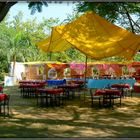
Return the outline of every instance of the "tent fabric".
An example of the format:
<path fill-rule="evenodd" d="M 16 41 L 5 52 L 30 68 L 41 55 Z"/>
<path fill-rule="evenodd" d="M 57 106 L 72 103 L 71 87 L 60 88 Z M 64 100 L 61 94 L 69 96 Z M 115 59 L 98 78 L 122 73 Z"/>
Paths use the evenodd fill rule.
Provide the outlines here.
<path fill-rule="evenodd" d="M 65 25 L 53 27 L 52 33 L 50 37 L 38 43 L 37 44 L 38 47 L 43 50 L 47 52 L 59 52 L 64 51 L 72 47 L 76 48 L 87 56 L 94 59 L 99 60 L 104 58 L 109 57 L 115 56 L 124 58 L 128 60 L 131 60 L 135 54 L 140 48 L 140 36 L 134 34 L 124 29 L 112 24 L 103 18 L 92 12 L 87 12 L 74 21 Z"/>
<path fill-rule="evenodd" d="M 64 39 L 62 39 L 60 34 L 54 29 L 52 27 L 52 33 L 51 37 L 48 38 L 37 43 L 37 46 L 42 50 L 46 52 L 61 52 L 66 50 L 74 46 L 71 45 L 71 44 Z"/>
<path fill-rule="evenodd" d="M 75 63 L 71 63 L 70 66 L 71 69 L 74 69 L 85 70 L 85 64 L 80 63 L 82 64 Z"/>
<path fill-rule="evenodd" d="M 48 67 L 59 69 L 64 69 L 70 66 L 67 64 L 57 64 L 53 63 L 51 64 L 47 64 Z"/>

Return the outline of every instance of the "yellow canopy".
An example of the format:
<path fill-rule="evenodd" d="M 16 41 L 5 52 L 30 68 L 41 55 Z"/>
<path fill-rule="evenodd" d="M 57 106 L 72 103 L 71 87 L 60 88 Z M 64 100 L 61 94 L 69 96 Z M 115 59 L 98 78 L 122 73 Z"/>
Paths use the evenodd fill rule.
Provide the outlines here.
<path fill-rule="evenodd" d="M 64 51 L 70 48 L 71 47 L 73 47 L 77 49 L 83 53 L 88 57 L 95 58 L 93 59 L 99 60 L 107 57 L 116 56 L 122 57 L 128 59 L 126 60 L 131 60 L 135 54 L 140 48 L 140 37 L 128 31 L 117 26 L 112 24 L 106 20 L 96 14 L 92 12 L 88 12 L 83 15 L 74 21 L 65 25 L 53 27 L 51 37 L 48 38 L 42 41 L 37 43 L 37 46 L 44 51 L 49 52 L 57 52 Z"/>

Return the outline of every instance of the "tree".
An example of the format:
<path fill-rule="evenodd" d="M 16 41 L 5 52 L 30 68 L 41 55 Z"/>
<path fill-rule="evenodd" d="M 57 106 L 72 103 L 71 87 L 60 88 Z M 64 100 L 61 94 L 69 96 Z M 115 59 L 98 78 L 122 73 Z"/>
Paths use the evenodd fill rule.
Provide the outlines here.
<path fill-rule="evenodd" d="M 13 64 L 13 71 L 12 75 L 14 76 L 14 73 L 15 63 L 17 59 L 18 58 L 22 58 L 24 59 L 23 53 L 26 49 L 24 48 L 30 45 L 30 40 L 29 38 L 25 36 L 24 32 L 21 30 L 20 29 L 20 20 L 18 20 L 18 16 L 22 19 L 22 13 L 18 13 L 20 14 L 17 16 L 15 17 L 15 21 L 12 26 L 5 20 L 4 21 L 0 23 L 0 31 L 1 29 L 0 36 L 0 42 L 2 45 L 1 44 L 1 48 L 3 51 L 3 55 L 7 56 L 5 60 L 7 59 L 7 63 L 11 64 L 10 63 L 11 61 L 15 62 Z M 17 26 L 15 27 L 14 25 L 16 24 Z"/>
<path fill-rule="evenodd" d="M 120 3 L 114 2 L 108 2 L 104 3 L 100 2 L 92 2 L 94 3 L 88 2 L 79 2 L 76 7 L 76 10 L 81 13 L 88 11 L 93 11 L 103 17 L 109 21 L 122 27 L 136 34 L 140 34 L 140 3 L 133 2 L 129 3 L 125 2 L 118 2 Z M 115 57 L 113 57 L 104 59 L 106 62 L 106 60 L 113 61 L 123 61 L 123 59 Z M 139 54 L 133 59 L 136 60 L 139 58 Z"/>
<path fill-rule="evenodd" d="M 4 19 L 11 7 L 17 3 L 18 2 L 11 2 L 8 1 L 4 2 L 0 2 L 0 22 Z M 42 0 L 43 1 L 37 2 L 30 2 L 28 6 L 29 8 L 30 10 L 31 8 L 31 14 L 34 14 L 36 11 L 41 12 L 42 11 L 42 7 L 43 5 L 48 6 L 47 2 Z"/>
<path fill-rule="evenodd" d="M 16 64 L 17 57 L 22 57 L 24 59 L 23 53 L 26 49 L 24 48 L 27 47 L 30 45 L 30 40 L 25 36 L 24 35 L 22 32 L 18 32 L 13 36 L 6 36 L 6 38 L 3 38 L 6 48 L 5 46 L 5 51 L 8 52 L 8 59 L 11 63 L 12 60 L 13 64 L 13 67 L 12 76 L 14 76 L 15 66 L 15 62 Z"/>
<path fill-rule="evenodd" d="M 134 3 L 121 2 L 117 3 L 111 2 L 102 3 L 98 2 L 93 3 L 87 2 L 80 2 L 77 6 L 76 10 L 77 9 L 80 12 L 85 12 L 90 10 L 95 12 L 96 13 L 110 21 L 110 22 L 119 24 L 121 26 L 129 30 L 134 33 L 139 33 L 140 29 L 139 23 L 140 15 L 140 3 Z"/>
<path fill-rule="evenodd" d="M 0 2 L 0 23 L 2 21 L 7 14 L 11 7 L 17 3 L 18 2 L 10 2 L 6 1 L 8 2 Z"/>
<path fill-rule="evenodd" d="M 73 21 L 74 20 L 75 20 L 80 17 L 81 14 L 77 11 L 73 11 L 73 13 L 71 14 L 67 14 L 67 18 L 63 20 L 64 21 L 60 24 L 66 24 Z"/>
<path fill-rule="evenodd" d="M 36 42 L 37 42 L 47 37 L 50 31 L 50 28 L 55 25 L 58 25 L 59 19 L 52 19 L 54 18 L 47 19 L 43 19 L 43 20 L 40 24 L 36 19 L 25 21 L 23 21 L 23 14 L 24 13 L 20 12 L 14 17 L 13 21 L 9 22 L 8 21 L 8 15 L 0 24 L 0 48 L 3 53 L 5 57 L 5 61 L 6 59 L 9 64 L 12 61 L 14 61 L 14 65 L 15 65 L 15 61 L 23 62 L 34 61 L 43 61 L 48 60 L 48 56 L 47 54 L 42 52 L 35 46 Z"/>

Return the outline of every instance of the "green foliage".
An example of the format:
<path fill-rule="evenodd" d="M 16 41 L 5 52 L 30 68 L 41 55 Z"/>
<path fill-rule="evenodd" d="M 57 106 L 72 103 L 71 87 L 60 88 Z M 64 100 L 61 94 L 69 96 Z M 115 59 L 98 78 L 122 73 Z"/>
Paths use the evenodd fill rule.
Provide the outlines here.
<path fill-rule="evenodd" d="M 20 11 L 14 18 L 14 20 L 10 22 L 7 22 L 8 18 L 2 22 L 0 24 L 0 31 L 1 29 L 0 36 L 0 50 L 1 54 L 0 59 L 0 77 L 3 77 L 2 73 L 5 72 L 7 73 L 9 69 L 9 65 L 11 61 L 25 62 L 26 61 L 44 61 L 48 60 L 48 56 L 47 54 L 40 51 L 35 45 L 35 43 L 47 37 L 49 32 L 51 28 L 51 23 L 53 27 L 53 25 L 58 23 L 60 21 L 57 19 L 53 19 L 43 20 L 43 22 L 42 23 L 38 23 L 35 19 L 31 21 L 30 20 L 25 22 L 22 21 L 23 15 Z"/>
<path fill-rule="evenodd" d="M 47 7 L 48 5 L 46 1 L 42 1 L 38 2 L 30 2 L 28 6 L 29 8 L 30 10 L 31 8 L 31 14 L 34 14 L 36 11 L 41 12 L 42 12 L 42 7 L 43 5 Z"/>
<path fill-rule="evenodd" d="M 13 21 L 9 22 L 8 21 L 9 16 L 2 22 L 0 24 L 0 31 L 1 29 L 0 36 L 0 41 L 1 61 L 0 66 L 1 70 L 0 73 L 8 73 L 9 67 L 11 61 L 23 62 L 40 61 L 48 61 L 50 56 L 50 54 L 48 53 L 43 52 L 36 47 L 36 43 L 41 40 L 49 36 L 51 32 L 51 27 L 58 25 L 60 21 L 59 20 L 58 18 L 54 19 L 53 18 L 47 19 L 43 19 L 43 20 L 40 24 L 36 19 L 25 21 L 23 21 L 23 14 L 24 13 L 20 12 L 15 16 Z M 85 56 L 77 50 L 73 48 L 61 53 L 55 53 L 51 54 L 51 58 L 52 61 L 69 62 L 75 61 L 80 62 L 84 62 L 85 60 Z M 69 19 L 70 19 L 70 15 L 69 14 Z M 71 19 L 75 19 L 73 18 L 71 18 Z M 4 75 L 0 76 L 3 77 L 3 76 Z M 72 16 L 75 17 L 77 16 Z"/>
<path fill-rule="evenodd" d="M 4 74 L 5 76 L 7 72 L 8 74 L 9 68 L 9 64 L 5 58 L 6 56 L 6 54 L 2 53 L 1 52 L 0 59 L 0 81 L 3 81 L 4 79 Z"/>
<path fill-rule="evenodd" d="M 66 24 L 75 20 L 79 17 L 80 17 L 81 14 L 76 11 L 75 11 L 71 14 L 67 14 L 67 18 L 60 24 L 64 24 L 65 23 Z"/>
<path fill-rule="evenodd" d="M 133 60 L 136 61 L 140 61 L 140 53 L 137 53 L 134 58 Z"/>
<path fill-rule="evenodd" d="M 77 4 L 77 8 L 76 9 L 80 12 L 93 11 L 101 16 L 105 18 L 109 21 L 113 23 L 115 23 L 121 26 L 122 27 L 126 28 L 126 29 L 136 33 L 139 33 L 140 29 L 139 22 L 140 24 L 140 3 L 134 3 L 136 2 L 131 3 L 123 2 L 116 3 L 118 2 L 104 2 L 106 3 L 98 2 L 90 3 L 92 2 L 79 2 L 81 3 Z"/>
<path fill-rule="evenodd" d="M 98 69 L 95 67 L 93 67 L 93 74 L 96 75 L 99 73 Z"/>
<path fill-rule="evenodd" d="M 93 11 L 97 13 L 101 16 L 107 19 L 112 22 L 115 22 L 116 18 L 117 16 L 118 18 L 119 13 L 115 11 L 118 11 L 119 7 L 119 5 L 115 3 L 107 2 L 109 3 L 102 3 L 96 2 L 92 3 L 88 2 L 80 2 L 77 6 L 77 10 L 80 12 Z"/>
<path fill-rule="evenodd" d="M 72 61 L 81 62 L 85 62 L 85 55 L 74 48 L 70 48 L 70 49 L 66 51 L 67 56 L 72 59 L 70 60 Z"/>
<path fill-rule="evenodd" d="M 129 74 L 129 70 L 128 70 L 127 66 L 123 66 L 122 69 L 124 75 L 128 75 Z"/>

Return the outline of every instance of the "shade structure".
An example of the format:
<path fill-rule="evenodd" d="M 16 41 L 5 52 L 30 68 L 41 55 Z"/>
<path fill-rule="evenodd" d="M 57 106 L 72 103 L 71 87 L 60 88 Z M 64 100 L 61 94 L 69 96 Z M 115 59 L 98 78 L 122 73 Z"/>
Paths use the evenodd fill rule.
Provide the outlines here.
<path fill-rule="evenodd" d="M 64 51 L 70 48 L 71 47 L 73 47 L 77 49 L 83 53 L 88 57 L 98 60 L 108 57 L 116 56 L 124 58 L 127 60 L 131 60 L 136 53 L 140 48 L 140 36 L 134 34 L 109 22 L 103 18 L 92 12 L 87 12 L 81 16 L 77 19 L 65 25 L 57 26 L 52 28 L 52 33 L 50 37 L 44 40 L 37 43 L 37 46 L 44 51 L 49 52 L 57 52 Z"/>

